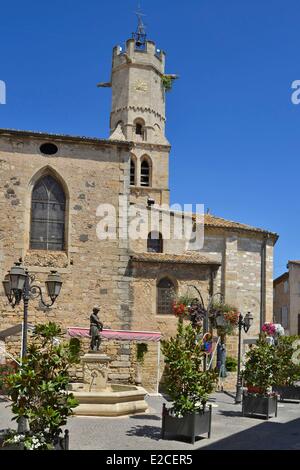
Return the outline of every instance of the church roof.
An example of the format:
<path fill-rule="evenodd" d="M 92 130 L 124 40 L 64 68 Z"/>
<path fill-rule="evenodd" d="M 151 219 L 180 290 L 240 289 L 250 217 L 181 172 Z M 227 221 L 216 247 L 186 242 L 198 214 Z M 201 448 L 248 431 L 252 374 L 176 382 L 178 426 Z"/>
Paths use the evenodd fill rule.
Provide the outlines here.
<path fill-rule="evenodd" d="M 134 143 L 128 141 L 118 140 L 101 139 L 96 137 L 76 136 L 65 134 L 58 134 L 43 132 L 24 130 L 10 129 L 0 128 L 0 135 L 6 136 L 31 137 L 37 137 L 43 139 L 59 140 L 63 140 L 67 142 L 79 142 L 91 144 L 115 145 L 122 146 L 126 148 L 131 149 Z"/>
<path fill-rule="evenodd" d="M 252 232 L 257 233 L 266 234 L 273 238 L 277 241 L 278 237 L 279 237 L 277 233 L 268 231 L 264 229 L 259 228 L 233 221 L 227 220 L 226 219 L 209 214 L 205 214 L 204 221 L 205 227 L 212 227 L 230 229 L 245 232 Z"/>
<path fill-rule="evenodd" d="M 190 252 L 189 254 L 179 254 L 181 255 L 176 254 L 158 253 L 135 253 L 131 255 L 132 261 L 145 262 L 155 263 L 186 264 L 192 264 L 213 265 L 218 266 L 222 264 L 215 260 L 210 259 L 205 256 L 195 253 Z"/>

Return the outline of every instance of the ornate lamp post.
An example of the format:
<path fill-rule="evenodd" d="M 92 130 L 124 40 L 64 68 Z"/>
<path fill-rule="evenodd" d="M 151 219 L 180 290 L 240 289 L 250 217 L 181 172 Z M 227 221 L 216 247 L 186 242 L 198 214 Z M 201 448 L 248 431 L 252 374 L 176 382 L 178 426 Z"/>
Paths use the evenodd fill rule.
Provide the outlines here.
<path fill-rule="evenodd" d="M 242 314 L 239 315 L 238 328 L 239 328 L 238 349 L 238 366 L 237 377 L 236 392 L 235 403 L 237 404 L 241 403 L 242 399 L 242 389 L 241 366 L 241 338 L 242 328 L 246 334 L 249 330 L 253 322 L 253 316 L 249 311 L 245 316 L 244 318 Z"/>
<path fill-rule="evenodd" d="M 27 347 L 28 308 L 29 302 L 30 299 L 39 297 L 43 305 L 48 308 L 52 306 L 60 293 L 62 282 L 60 275 L 56 271 L 52 271 L 45 282 L 48 295 L 51 300 L 50 304 L 45 302 L 43 296 L 40 286 L 34 284 L 35 278 L 34 276 L 29 274 L 28 270 L 22 266 L 22 260 L 20 259 L 10 270 L 4 279 L 3 284 L 4 290 L 10 304 L 14 307 L 20 303 L 22 299 L 24 304 L 23 317 L 22 353 L 22 361 L 26 355 Z"/>

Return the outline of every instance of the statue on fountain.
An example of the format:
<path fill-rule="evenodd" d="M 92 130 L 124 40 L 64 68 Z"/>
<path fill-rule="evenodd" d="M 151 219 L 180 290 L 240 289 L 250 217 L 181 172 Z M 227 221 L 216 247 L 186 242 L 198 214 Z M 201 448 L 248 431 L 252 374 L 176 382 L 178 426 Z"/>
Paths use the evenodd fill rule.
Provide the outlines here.
<path fill-rule="evenodd" d="M 98 314 L 100 310 L 99 306 L 95 306 L 91 315 L 90 316 L 90 331 L 89 333 L 91 337 L 90 351 L 99 351 L 101 342 L 100 332 L 103 330 L 103 324 L 98 317 Z"/>

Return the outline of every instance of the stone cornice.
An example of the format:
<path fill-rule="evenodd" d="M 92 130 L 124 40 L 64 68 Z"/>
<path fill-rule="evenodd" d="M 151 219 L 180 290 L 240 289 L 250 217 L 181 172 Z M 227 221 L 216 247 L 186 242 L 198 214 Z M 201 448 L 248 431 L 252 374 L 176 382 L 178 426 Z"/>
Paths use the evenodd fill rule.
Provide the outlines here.
<path fill-rule="evenodd" d="M 129 63 L 128 62 L 124 62 L 117 66 L 113 68 L 112 73 L 116 72 L 124 68 L 128 68 L 133 67 L 156 71 L 155 72 L 161 77 L 163 76 L 163 73 L 156 67 L 153 64 L 149 63 L 138 63 L 133 61 Z"/>
<path fill-rule="evenodd" d="M 134 145 L 133 142 L 125 141 L 111 140 L 95 138 L 91 137 L 79 136 L 75 136 L 59 134 L 54 134 L 42 132 L 7 129 L 0 129 L 0 136 L 11 138 L 33 138 L 39 140 L 46 140 L 54 142 L 72 143 L 90 145 L 97 145 L 106 147 L 110 147 L 115 146 L 124 148 L 126 150 L 131 151 Z"/>
<path fill-rule="evenodd" d="M 154 115 L 159 117 L 162 121 L 166 122 L 166 118 L 162 115 L 153 109 L 149 107 L 139 106 L 134 106 L 130 105 L 132 106 L 125 106 L 120 108 L 114 109 L 116 110 L 111 111 L 111 115 L 119 113 L 119 112 L 132 110 L 136 112 L 146 112 L 153 113 Z"/>

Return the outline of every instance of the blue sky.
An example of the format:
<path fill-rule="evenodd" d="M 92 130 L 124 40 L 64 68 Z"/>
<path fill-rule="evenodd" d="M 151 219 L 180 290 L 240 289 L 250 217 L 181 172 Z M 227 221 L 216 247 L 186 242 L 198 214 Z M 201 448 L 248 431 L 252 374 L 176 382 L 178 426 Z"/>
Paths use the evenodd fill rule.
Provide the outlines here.
<path fill-rule="evenodd" d="M 142 0 L 142 6 L 147 16 L 148 37 L 167 52 L 167 72 L 180 74 L 180 78 L 168 95 L 167 112 L 167 135 L 172 145 L 170 176 L 172 202 L 185 203 L 203 203 L 215 215 L 275 231 L 281 235 L 275 250 L 275 275 L 285 271 L 287 259 L 300 259 L 299 175 L 300 105 L 296 106 L 291 103 L 291 83 L 300 78 L 299 43 L 300 0 L 189 0 L 185 2 L 177 0 Z M 124 43 L 136 26 L 136 0 L 117 0 L 110 2 L 91 0 L 54 0 L 48 1 L 12 0 L 1 4 L 0 53 L 0 79 L 7 84 L 7 105 L 0 105 L 0 127 L 44 131 L 78 135 L 107 137 L 110 106 L 110 90 L 96 88 L 97 82 L 110 80 L 112 46 Z"/>

